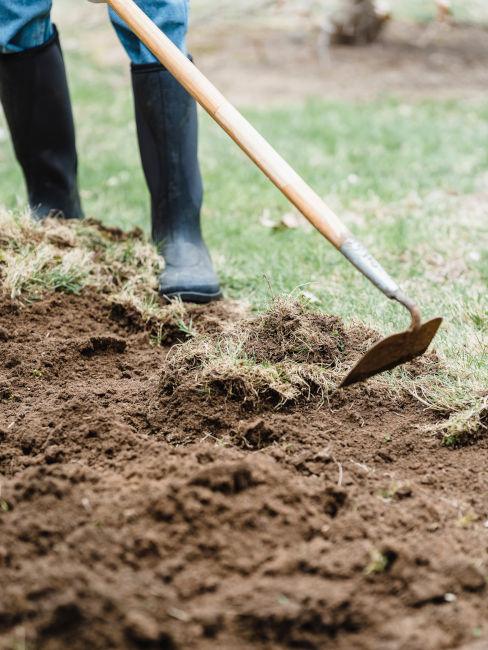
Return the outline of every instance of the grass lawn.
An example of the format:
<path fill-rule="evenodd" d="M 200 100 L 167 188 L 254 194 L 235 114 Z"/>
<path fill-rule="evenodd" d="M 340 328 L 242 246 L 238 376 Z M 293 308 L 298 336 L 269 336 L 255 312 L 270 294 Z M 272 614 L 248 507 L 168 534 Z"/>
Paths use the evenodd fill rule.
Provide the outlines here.
<path fill-rule="evenodd" d="M 250 119 L 336 209 L 348 225 L 419 302 L 426 317 L 441 315 L 447 319 L 435 346 L 447 365 L 445 373 L 410 387 L 424 402 L 441 410 L 480 409 L 488 384 L 488 219 L 488 101 L 422 101 L 411 103 L 387 97 L 366 103 L 315 100 L 297 108 L 243 110 Z M 258 310 L 272 294 L 305 292 L 318 308 L 341 316 L 347 321 L 359 319 L 387 334 L 407 323 L 405 313 L 380 295 L 316 233 L 307 228 L 275 230 L 263 224 L 263 215 L 276 222 L 291 209 L 272 186 L 264 179 L 208 118 L 202 116 L 201 157 L 207 190 L 204 217 L 205 229 L 227 296 L 248 300 Z M 82 194 L 87 214 L 114 226 L 148 228 L 148 200 L 137 153 L 128 72 L 116 65 L 102 66 L 80 48 L 70 47 L 70 35 L 66 36 L 66 48 L 78 130 Z M 0 203 L 14 211 L 24 204 L 22 176 L 15 165 L 4 122 L 0 120 Z"/>
<path fill-rule="evenodd" d="M 432 19 L 436 13 L 436 3 L 432 0 L 396 0 L 391 3 L 395 15 L 421 21 L 427 21 Z M 451 0 L 451 10 L 456 20 L 487 23 L 488 19 L 488 8 L 485 0 Z"/>

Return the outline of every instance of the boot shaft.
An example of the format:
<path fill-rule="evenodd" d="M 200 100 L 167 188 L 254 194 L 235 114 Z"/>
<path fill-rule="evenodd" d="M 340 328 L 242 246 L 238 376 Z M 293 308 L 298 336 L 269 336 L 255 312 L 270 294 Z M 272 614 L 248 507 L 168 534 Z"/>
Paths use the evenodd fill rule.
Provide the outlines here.
<path fill-rule="evenodd" d="M 198 120 L 196 102 L 170 73 L 160 65 L 132 66 L 132 76 L 137 127 L 141 158 L 151 197 L 153 239 L 165 260 L 165 269 L 160 278 L 159 290 L 161 295 L 169 299 L 178 298 L 187 301 L 204 303 L 220 298 L 221 294 L 219 283 L 214 271 L 211 259 L 201 234 L 200 217 L 203 194 L 202 182 L 198 160 Z"/>
<path fill-rule="evenodd" d="M 203 196 L 203 188 L 198 159 L 198 120 L 196 102 L 172 75 L 159 64 L 132 66 L 132 80 L 138 138 L 142 164 L 151 196 L 153 241 L 159 246 L 173 238 L 175 233 L 183 234 L 186 239 L 200 238 L 200 214 Z"/>
<path fill-rule="evenodd" d="M 16 156 L 22 168 L 27 188 L 30 206 L 37 217 L 42 218 L 53 212 L 76 218 L 82 216 L 77 186 L 77 160 L 74 125 L 70 99 L 63 58 L 58 35 L 56 29 L 53 37 L 43 45 L 20 53 L 0 55 L 0 97 L 10 131 Z"/>

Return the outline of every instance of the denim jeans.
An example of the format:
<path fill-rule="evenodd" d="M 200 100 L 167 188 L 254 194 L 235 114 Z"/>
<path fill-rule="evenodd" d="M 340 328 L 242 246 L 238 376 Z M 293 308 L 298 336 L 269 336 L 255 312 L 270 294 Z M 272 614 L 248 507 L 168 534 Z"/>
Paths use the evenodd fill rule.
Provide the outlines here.
<path fill-rule="evenodd" d="M 21 52 L 43 44 L 52 36 L 53 30 L 50 17 L 52 4 L 52 0 L 0 0 L 0 53 L 12 53 Z M 182 51 L 186 51 L 185 43 L 188 24 L 189 0 L 135 0 L 142 9 L 156 24 Z M 142 64 L 154 63 L 156 59 L 123 22 L 110 10 L 110 17 L 120 40 L 132 62 L 137 65 Z M 69 0 L 73 2 L 81 2 L 84 0 Z"/>

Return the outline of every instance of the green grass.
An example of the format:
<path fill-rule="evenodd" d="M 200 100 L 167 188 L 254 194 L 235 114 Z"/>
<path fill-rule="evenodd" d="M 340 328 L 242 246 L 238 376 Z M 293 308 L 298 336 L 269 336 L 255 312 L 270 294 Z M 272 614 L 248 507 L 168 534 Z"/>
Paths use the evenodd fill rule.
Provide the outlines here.
<path fill-rule="evenodd" d="M 436 6 L 434 0 L 393 0 L 392 4 L 393 13 L 395 17 L 411 19 L 417 21 L 429 21 L 436 17 Z M 459 21 L 465 21 L 477 23 L 484 23 L 488 22 L 488 7 L 485 0 L 451 0 L 451 5 L 454 18 Z"/>
<path fill-rule="evenodd" d="M 488 273 L 486 193 L 488 189 L 488 101 L 399 101 L 388 97 L 365 103 L 313 101 L 300 107 L 244 111 L 250 119 L 336 209 L 349 226 L 419 302 L 426 317 L 441 315 L 447 320 L 435 344 L 448 369 L 443 376 L 424 380 L 411 387 L 421 399 L 439 410 L 478 406 L 488 385 Z M 346 321 L 361 320 L 387 334 L 407 323 L 403 311 L 383 298 L 316 233 L 303 228 L 278 231 L 262 226 L 261 217 L 266 209 L 275 220 L 291 209 L 271 184 L 259 174 L 230 141 L 207 117 L 202 117 L 201 156 L 207 192 L 204 213 L 204 226 L 227 296 L 248 299 L 257 310 L 274 294 L 308 292 L 315 296 L 318 308 L 342 316 Z M 148 231 L 148 200 L 137 151 L 128 73 L 115 65 L 100 66 L 93 57 L 77 48 L 66 48 L 78 129 L 81 185 L 86 212 L 104 223 L 129 228 L 140 226 Z M 0 202 L 11 209 L 24 205 L 23 184 L 7 139 L 0 149 Z"/>

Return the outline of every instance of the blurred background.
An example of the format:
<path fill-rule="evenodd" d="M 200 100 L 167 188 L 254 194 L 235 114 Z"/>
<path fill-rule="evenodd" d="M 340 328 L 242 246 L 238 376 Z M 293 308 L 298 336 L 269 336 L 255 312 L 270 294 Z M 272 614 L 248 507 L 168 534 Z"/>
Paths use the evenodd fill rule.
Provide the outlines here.
<path fill-rule="evenodd" d="M 303 101 L 309 97 L 368 98 L 381 93 L 433 96 L 464 96 L 485 91 L 488 74 L 487 66 L 488 2 L 482 0 L 305 0 L 191 0 L 190 48 L 199 64 L 229 96 L 231 100 L 241 103 L 285 102 L 291 100 Z M 104 8 L 81 2 L 74 4 L 68 0 L 54 0 L 55 18 L 65 28 L 64 46 L 71 52 L 80 52 L 102 67 L 125 65 L 125 56 L 106 21 Z"/>

